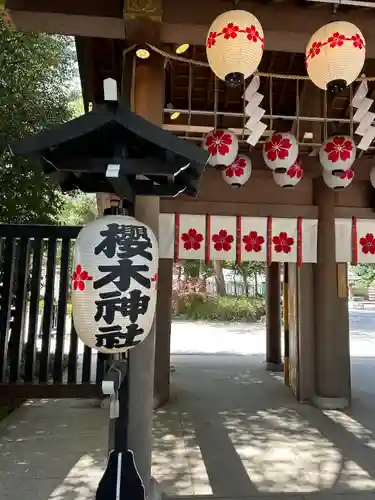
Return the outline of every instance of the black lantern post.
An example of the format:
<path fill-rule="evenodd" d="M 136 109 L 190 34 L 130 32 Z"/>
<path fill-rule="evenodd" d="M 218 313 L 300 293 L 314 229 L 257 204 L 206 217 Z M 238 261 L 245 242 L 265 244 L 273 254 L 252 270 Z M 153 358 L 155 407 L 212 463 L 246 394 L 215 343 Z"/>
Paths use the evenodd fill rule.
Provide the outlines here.
<path fill-rule="evenodd" d="M 27 157 L 56 182 L 64 193 L 77 189 L 85 192 L 104 192 L 117 195 L 122 206 L 133 216 L 136 195 L 175 196 L 181 193 L 190 196 L 197 196 L 201 176 L 209 157 L 209 153 L 186 140 L 180 138 L 139 116 L 118 100 L 116 81 L 107 78 L 104 82 L 105 103 L 88 113 L 69 122 L 33 136 L 27 137 L 10 147 L 14 155 Z M 107 468 L 97 490 L 96 500 L 122 500 L 126 498 L 145 499 L 144 486 L 135 466 L 133 452 L 127 448 L 128 392 L 127 359 L 117 354 L 102 385 L 103 393 L 110 396 L 110 415 L 109 456 Z M 116 207 L 108 212 L 116 212 L 120 209 Z"/>

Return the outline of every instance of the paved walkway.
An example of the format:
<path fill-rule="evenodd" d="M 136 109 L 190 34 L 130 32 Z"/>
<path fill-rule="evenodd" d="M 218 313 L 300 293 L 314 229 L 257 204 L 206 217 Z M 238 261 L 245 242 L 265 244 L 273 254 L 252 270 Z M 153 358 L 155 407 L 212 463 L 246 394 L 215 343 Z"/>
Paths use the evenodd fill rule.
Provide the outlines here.
<path fill-rule="evenodd" d="M 339 494 L 342 500 L 351 500 L 354 495 L 375 500 L 375 386 L 372 382 L 375 363 L 372 357 L 361 357 L 359 346 L 353 363 L 354 397 L 352 411 L 347 414 L 339 412 L 323 412 L 308 405 L 297 405 L 288 389 L 284 387 L 280 375 L 265 373 L 261 346 L 262 326 L 251 334 L 244 326 L 232 325 L 226 345 L 220 330 L 216 332 L 218 354 L 187 354 L 196 343 L 180 344 L 177 337 L 186 338 L 184 329 L 176 324 L 172 342 L 176 372 L 172 374 L 173 390 L 171 402 L 155 414 L 154 433 L 155 437 L 153 473 L 162 484 L 163 490 L 173 496 L 215 496 L 224 499 L 261 497 L 276 499 L 280 497 L 306 499 L 318 497 L 327 498 Z M 98 403 L 77 400 L 59 401 L 30 401 L 0 424 L 0 500 L 94 500 L 97 484 L 104 468 L 107 442 L 107 411 L 99 408 Z M 372 342 L 364 336 L 362 326 L 356 330 L 361 342 Z M 207 342 L 200 350 L 213 350 L 212 343 Z M 204 334 L 195 322 L 193 331 Z M 244 344 L 248 347 L 246 354 L 239 354 Z M 224 324 L 219 330 L 227 328 Z"/>

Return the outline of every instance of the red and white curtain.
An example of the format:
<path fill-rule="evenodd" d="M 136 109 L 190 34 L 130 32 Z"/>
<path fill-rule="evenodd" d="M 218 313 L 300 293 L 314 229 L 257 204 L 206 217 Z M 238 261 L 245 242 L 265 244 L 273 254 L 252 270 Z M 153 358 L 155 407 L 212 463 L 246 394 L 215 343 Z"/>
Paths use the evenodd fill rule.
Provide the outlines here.
<path fill-rule="evenodd" d="M 214 260 L 235 260 L 239 262 L 250 261 L 279 262 L 314 263 L 317 258 L 317 220 L 313 219 L 293 218 L 222 216 L 179 214 L 161 214 L 159 231 L 160 239 L 159 248 L 160 258 L 189 259 L 203 259 L 207 262 Z"/>
<path fill-rule="evenodd" d="M 335 223 L 336 243 L 336 261 L 355 264 L 362 263 L 375 263 L 375 219 L 359 219 L 353 217 L 350 219 L 336 219 Z"/>

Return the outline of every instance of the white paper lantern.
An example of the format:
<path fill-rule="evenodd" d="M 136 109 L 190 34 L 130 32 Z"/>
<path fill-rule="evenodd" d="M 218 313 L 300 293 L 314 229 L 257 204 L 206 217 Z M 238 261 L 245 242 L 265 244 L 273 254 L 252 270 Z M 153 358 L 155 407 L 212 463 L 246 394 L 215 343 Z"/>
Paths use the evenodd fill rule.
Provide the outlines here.
<path fill-rule="evenodd" d="M 330 171 L 323 170 L 323 179 L 326 185 L 333 190 L 337 190 L 345 188 L 350 185 L 353 180 L 354 176 L 354 171 L 350 168 L 344 172 L 339 175 L 333 175 Z"/>
<path fill-rule="evenodd" d="M 268 167 L 277 173 L 285 173 L 289 168 L 293 166 L 297 159 L 299 149 L 297 139 L 289 132 L 287 133 L 274 133 L 271 138 L 264 143 L 263 148 L 263 157 L 265 162 Z"/>
<path fill-rule="evenodd" d="M 354 141 L 348 136 L 333 136 L 325 141 L 320 148 L 319 157 L 322 167 L 333 174 L 339 174 L 349 169 L 353 164 L 356 157 L 356 147 Z"/>
<path fill-rule="evenodd" d="M 95 220 L 84 227 L 79 234 L 75 245 L 74 270 L 72 281 L 72 300 L 74 325 L 78 335 L 84 344 L 103 353 L 115 354 L 126 351 L 144 340 L 151 329 L 155 312 L 157 289 L 158 249 L 157 241 L 151 229 L 132 217 L 119 215 L 108 215 Z"/>
<path fill-rule="evenodd" d="M 210 153 L 209 162 L 212 166 L 224 168 L 232 164 L 238 155 L 238 150 L 239 146 L 236 134 L 228 130 L 214 130 L 207 135 L 204 140 L 203 148 Z"/>
<path fill-rule="evenodd" d="M 324 90 L 329 89 L 335 91 L 340 91 L 353 82 L 360 74 L 365 61 L 365 40 L 360 30 L 353 23 L 342 21 L 335 21 L 324 26 L 314 33 L 309 42 L 306 49 L 306 67 L 309 77 L 316 86 Z"/>
<path fill-rule="evenodd" d="M 375 189 L 375 167 L 372 167 L 371 171 L 370 172 L 370 180 L 371 184 Z"/>
<path fill-rule="evenodd" d="M 252 168 L 250 159 L 245 155 L 239 154 L 233 163 L 223 171 L 222 170 L 222 175 L 225 182 L 234 188 L 243 186 L 249 179 L 251 175 Z"/>
<path fill-rule="evenodd" d="M 286 172 L 282 173 L 273 172 L 273 178 L 276 183 L 280 186 L 284 188 L 292 188 L 298 184 L 303 177 L 303 166 L 300 160 L 298 158 L 293 166 L 289 168 Z"/>
<path fill-rule="evenodd" d="M 208 62 L 212 70 L 218 78 L 226 82 L 228 86 L 236 87 L 242 84 L 246 78 L 250 77 L 258 67 L 262 57 L 264 49 L 264 36 L 262 26 L 256 17 L 247 11 L 239 10 L 226 11 L 214 20 L 209 29 L 206 41 L 206 50 Z"/>

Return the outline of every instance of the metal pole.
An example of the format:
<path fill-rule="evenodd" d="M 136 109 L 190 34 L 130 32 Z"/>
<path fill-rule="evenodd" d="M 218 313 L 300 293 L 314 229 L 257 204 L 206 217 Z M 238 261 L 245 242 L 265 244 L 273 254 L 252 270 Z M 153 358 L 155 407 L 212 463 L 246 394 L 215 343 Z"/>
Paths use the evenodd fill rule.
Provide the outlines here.
<path fill-rule="evenodd" d="M 287 115 L 264 115 L 261 120 L 268 119 L 268 120 L 275 119 L 279 119 L 289 121 L 298 121 L 324 122 L 347 123 L 351 123 L 351 120 L 342 118 L 338 119 L 334 118 L 314 117 L 299 116 Z M 223 112 L 219 111 L 216 113 L 213 111 L 191 110 L 183 109 L 178 109 L 174 108 L 173 110 L 165 108 L 163 113 L 170 114 L 175 113 L 179 113 L 182 115 L 190 115 L 188 114 L 199 116 L 216 116 L 214 115 L 229 117 L 242 118 L 244 113 L 227 112 Z"/>
<path fill-rule="evenodd" d="M 309 2 L 322 3 L 330 4 L 334 6 L 346 5 L 349 6 L 357 7 L 374 8 L 375 4 L 372 2 L 365 1 L 359 0 L 308 0 Z"/>

